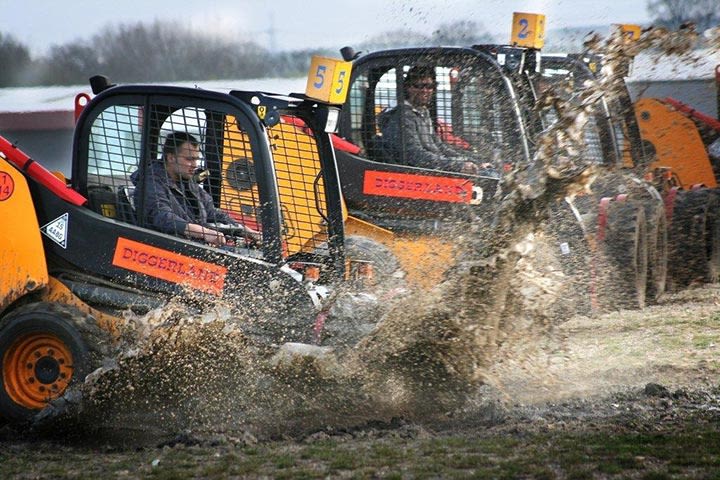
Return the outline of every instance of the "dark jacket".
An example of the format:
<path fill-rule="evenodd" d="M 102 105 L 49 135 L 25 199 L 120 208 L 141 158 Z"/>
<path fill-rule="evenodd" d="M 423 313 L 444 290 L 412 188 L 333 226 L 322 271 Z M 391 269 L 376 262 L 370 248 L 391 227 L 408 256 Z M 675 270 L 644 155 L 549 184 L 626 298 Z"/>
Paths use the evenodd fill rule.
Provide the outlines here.
<path fill-rule="evenodd" d="M 143 185 L 140 180 L 138 171 L 134 172 L 131 179 L 136 186 L 134 193 L 136 207 L 141 205 L 140 198 L 143 194 L 144 201 L 142 203 L 145 214 L 142 220 L 144 225 L 165 233 L 176 234 L 182 234 L 189 223 L 195 223 L 212 228 L 212 223 L 237 224 L 228 214 L 214 206 L 211 196 L 196 182 L 183 180 L 178 184 L 170 179 L 161 161 L 154 161 L 147 170 L 147 177 Z"/>
<path fill-rule="evenodd" d="M 472 160 L 444 143 L 438 136 L 434 128 L 428 109 L 424 107 L 416 108 L 406 101 L 402 107 L 395 107 L 380 114 L 378 123 L 382 136 L 378 139 L 383 154 L 387 161 L 423 168 L 453 171 L 459 171 L 464 163 Z"/>

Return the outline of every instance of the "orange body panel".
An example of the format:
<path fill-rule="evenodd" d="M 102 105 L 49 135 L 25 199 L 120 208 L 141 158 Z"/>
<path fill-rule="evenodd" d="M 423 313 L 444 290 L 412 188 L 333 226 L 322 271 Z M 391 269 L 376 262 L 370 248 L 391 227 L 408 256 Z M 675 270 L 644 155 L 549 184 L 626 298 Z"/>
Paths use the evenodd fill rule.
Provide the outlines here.
<path fill-rule="evenodd" d="M 39 225 L 36 216 L 34 206 L 26 178 L 0 155 L 0 221 L 4 227 L 0 231 L 0 260 L 2 264 L 0 271 L 0 311 L 18 299 L 45 286 L 48 282 L 48 274 Z"/>
<path fill-rule="evenodd" d="M 669 167 L 676 176 L 683 188 L 689 188 L 693 185 L 702 184 L 713 189 L 717 184 L 705 146 L 694 122 L 676 109 L 656 99 L 644 98 L 637 101 L 635 105 L 635 113 L 643 140 L 652 144 L 655 148 L 656 158 L 649 168 L 664 167 Z"/>
<path fill-rule="evenodd" d="M 126 322 L 123 318 L 107 314 L 93 308 L 88 305 L 75 295 L 63 284 L 58 280 L 51 276 L 48 282 L 47 287 L 40 292 L 39 300 L 54 303 L 59 303 L 74 306 L 84 313 L 91 315 L 96 319 L 100 328 L 107 332 L 115 339 L 119 338 L 122 328 Z"/>
<path fill-rule="evenodd" d="M 396 257 L 402 269 L 406 273 L 408 282 L 413 286 L 425 289 L 430 289 L 442 281 L 444 273 L 449 266 L 454 264 L 455 250 L 451 242 L 445 241 L 442 237 L 430 235 L 407 235 L 397 234 L 350 216 L 345 221 L 345 235 L 361 235 L 372 239 L 388 247 Z"/>

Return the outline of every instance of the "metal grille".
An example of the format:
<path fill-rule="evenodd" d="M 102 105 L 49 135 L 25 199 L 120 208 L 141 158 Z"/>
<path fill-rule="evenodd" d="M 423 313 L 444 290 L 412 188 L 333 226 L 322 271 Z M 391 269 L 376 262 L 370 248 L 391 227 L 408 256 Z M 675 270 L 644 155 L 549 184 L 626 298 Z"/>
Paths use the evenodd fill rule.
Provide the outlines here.
<path fill-rule="evenodd" d="M 283 219 L 283 240 L 289 256 L 300 252 L 320 254 L 320 250 L 327 250 L 328 233 L 327 226 L 327 209 L 322 170 L 316 141 L 312 132 L 301 118 L 284 115 L 281 122 L 267 131 L 272 148 Z"/>
<path fill-rule="evenodd" d="M 501 82 L 487 81 L 477 69 L 456 67 L 452 65 L 436 65 L 432 67 L 434 86 L 426 111 L 421 108 L 414 107 L 406 101 L 399 102 L 398 82 L 402 83 L 406 99 L 409 94 L 409 85 L 402 79 L 397 78 L 396 68 L 380 70 L 368 75 L 359 75 L 355 80 L 350 91 L 350 136 L 353 142 L 362 147 L 366 156 L 374 161 L 422 166 L 433 168 L 430 164 L 419 165 L 412 156 L 409 142 L 417 141 L 426 149 L 445 158 L 453 157 L 477 163 L 492 163 L 499 167 L 502 160 L 523 156 L 517 138 L 519 127 L 517 118 L 512 109 L 512 103 Z M 398 121 L 396 117 L 404 117 L 409 109 L 422 117 L 420 129 L 415 124 L 408 128 L 408 121 L 403 120 L 400 135 L 395 132 L 399 129 L 387 126 Z M 413 66 L 405 65 L 402 69 L 404 77 Z M 425 117 L 431 118 L 427 123 Z"/>
<path fill-rule="evenodd" d="M 581 126 L 582 132 L 582 140 L 571 147 L 588 163 L 603 164 L 605 155 L 611 156 L 613 162 L 615 155 L 613 151 L 604 152 L 602 138 L 603 133 L 607 133 L 610 142 L 611 132 L 602 132 L 602 125 L 607 125 L 602 119 L 607 116 L 604 110 L 604 105 L 602 101 L 596 99 L 594 104 L 588 109 L 582 94 L 583 84 L 583 78 L 576 78 L 575 74 L 569 68 L 573 66 L 568 62 L 569 67 L 562 65 L 554 65 L 544 68 L 542 76 L 535 79 L 535 88 L 540 96 L 548 94 L 558 97 L 562 103 L 566 116 L 577 118 L 581 111 L 590 111 L 586 122 Z M 547 107 L 541 113 L 546 126 L 552 125 L 558 118 L 558 112 L 552 107 Z M 566 146 L 557 145 L 561 148 Z"/>
<path fill-rule="evenodd" d="M 133 187 L 130 176 L 138 168 L 141 150 L 141 134 L 140 129 L 142 113 L 141 107 L 132 105 L 115 106 L 105 109 L 95 120 L 91 128 L 88 155 L 88 195 L 91 208 L 105 216 L 133 223 L 135 218 L 132 206 L 132 193 Z"/>
<path fill-rule="evenodd" d="M 200 155 L 195 174 L 190 182 L 198 184 L 210 196 L 214 207 L 219 207 L 220 215 L 211 214 L 205 226 L 213 228 L 225 218 L 261 231 L 258 188 L 255 178 L 255 167 L 248 137 L 238 125 L 234 117 L 223 112 L 193 107 L 181 108 L 158 104 L 150 106 L 150 115 L 143 115 L 144 110 L 139 106 L 112 106 L 103 111 L 92 124 L 88 156 L 88 191 L 91 207 L 107 217 L 155 228 L 145 214 L 150 210 L 142 193 L 146 185 L 147 177 L 152 174 L 165 175 L 163 149 L 168 135 L 175 133 L 189 134 L 197 141 Z M 149 152 L 144 169 L 136 173 L 141 160 L 141 141 L 143 122 L 149 122 L 151 135 L 147 142 Z M 197 213 L 199 207 L 196 200 L 181 200 Z M 179 182 L 179 190 L 189 190 L 188 183 Z M 182 236 L 182 231 L 164 231 Z M 185 198 L 197 198 L 186 193 Z M 140 177 L 142 172 L 146 179 Z"/>

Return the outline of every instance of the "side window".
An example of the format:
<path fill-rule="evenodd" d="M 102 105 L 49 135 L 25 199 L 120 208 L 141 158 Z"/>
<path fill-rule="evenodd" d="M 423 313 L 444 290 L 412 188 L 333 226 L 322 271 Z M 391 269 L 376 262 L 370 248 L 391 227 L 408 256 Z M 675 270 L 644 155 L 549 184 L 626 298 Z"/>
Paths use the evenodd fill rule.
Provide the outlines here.
<path fill-rule="evenodd" d="M 486 75 L 475 69 L 469 69 L 465 71 L 461 70 L 456 88 L 457 110 L 459 114 L 454 119 L 454 131 L 482 155 L 482 160 L 493 164 L 499 168 L 504 164 L 510 164 L 524 158 L 522 147 L 517 137 L 520 130 L 519 119 L 513 109 L 513 102 L 501 79 Z"/>
<path fill-rule="evenodd" d="M 182 204 L 187 202 L 194 211 L 194 223 L 202 223 L 211 228 L 215 224 L 227 224 L 233 221 L 256 230 L 261 230 L 260 202 L 253 155 L 250 140 L 235 116 L 216 108 L 191 106 L 183 107 L 155 104 L 150 124 L 157 125 L 157 133 L 152 136 L 150 143 L 153 154 L 146 171 L 154 180 L 165 175 L 163 149 L 169 137 L 177 138 L 178 134 L 195 139 L 198 149 L 190 154 L 195 159 L 194 172 L 190 180 L 180 182 L 178 188 L 170 190 L 176 195 L 171 200 L 171 208 L 176 209 L 175 214 L 182 216 L 185 208 Z M 207 204 L 202 208 L 203 214 L 199 214 L 198 205 L 194 205 L 195 194 L 177 193 L 186 188 L 192 190 L 190 183 L 197 185 L 212 202 L 212 209 Z M 157 215 L 146 202 L 153 202 L 148 197 L 142 198 L 144 189 L 148 189 L 147 183 L 140 185 L 136 197 L 139 203 L 143 200 L 143 224 L 150 224 L 152 215 Z M 180 143 L 180 148 L 187 148 Z"/>
<path fill-rule="evenodd" d="M 135 105 L 113 105 L 101 112 L 92 123 L 88 152 L 88 195 L 91 208 L 105 216 L 129 222 L 133 222 L 131 206 L 127 202 L 132 183 L 130 178 L 133 172 L 137 170 L 141 153 L 141 139 L 142 107 Z"/>
<path fill-rule="evenodd" d="M 162 148 L 167 137 L 170 133 L 179 131 L 193 135 L 200 143 L 201 149 L 201 153 L 205 151 L 203 147 L 206 127 L 206 113 L 201 109 L 191 107 L 175 110 L 161 125 L 159 140 L 154 158 L 158 160 L 162 159 Z M 200 169 L 204 164 L 204 157 L 201 156 Z"/>
<path fill-rule="evenodd" d="M 396 69 L 393 68 L 387 71 L 376 84 L 375 93 L 375 113 L 378 114 L 386 109 L 395 107 L 397 104 Z"/>
<path fill-rule="evenodd" d="M 350 126 L 351 130 L 350 135 L 350 140 L 357 145 L 364 145 L 362 136 L 363 120 L 366 99 L 368 86 L 368 81 L 367 76 L 363 74 L 356 77 L 349 92 L 349 104 Z"/>

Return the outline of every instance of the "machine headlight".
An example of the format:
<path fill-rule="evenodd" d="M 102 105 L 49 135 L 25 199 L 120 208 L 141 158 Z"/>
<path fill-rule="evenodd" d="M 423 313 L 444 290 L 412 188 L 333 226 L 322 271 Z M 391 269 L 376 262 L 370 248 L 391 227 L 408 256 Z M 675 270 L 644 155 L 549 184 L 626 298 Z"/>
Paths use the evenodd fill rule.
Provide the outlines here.
<path fill-rule="evenodd" d="M 339 115 L 340 112 L 339 109 L 333 108 L 328 108 L 327 114 L 327 118 L 325 126 L 325 133 L 335 133 L 337 130 Z"/>

